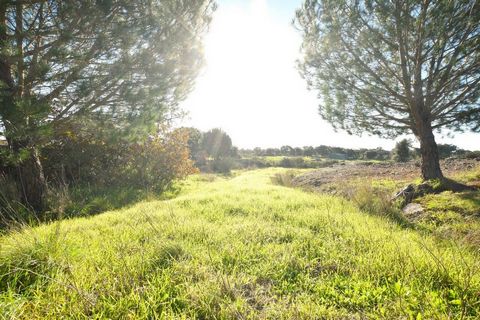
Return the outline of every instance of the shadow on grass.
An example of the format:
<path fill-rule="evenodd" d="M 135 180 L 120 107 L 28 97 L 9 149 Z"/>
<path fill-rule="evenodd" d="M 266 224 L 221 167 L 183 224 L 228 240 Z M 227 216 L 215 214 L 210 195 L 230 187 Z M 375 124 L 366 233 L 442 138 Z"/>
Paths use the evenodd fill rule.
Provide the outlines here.
<path fill-rule="evenodd" d="M 455 180 L 449 178 L 445 178 L 441 180 L 436 190 L 433 191 L 441 192 L 445 191 L 460 192 L 471 191 L 475 191 L 479 190 L 479 188 L 475 186 L 465 184 Z"/>
<path fill-rule="evenodd" d="M 478 217 L 480 217 L 480 190 L 475 190 L 477 191 L 471 191 L 460 193 L 457 195 L 463 200 L 464 200 L 470 204 L 471 206 L 479 208 L 478 209 L 478 211 L 476 215 Z"/>
<path fill-rule="evenodd" d="M 105 187 L 92 187 L 86 186 L 76 187 L 71 190 L 69 205 L 67 205 L 62 216 L 56 217 L 56 219 L 77 217 L 95 215 L 103 212 L 131 206 L 139 202 L 149 200 L 167 200 L 176 197 L 180 191 L 180 187 L 174 185 L 165 190 L 152 190 L 125 186 Z"/>

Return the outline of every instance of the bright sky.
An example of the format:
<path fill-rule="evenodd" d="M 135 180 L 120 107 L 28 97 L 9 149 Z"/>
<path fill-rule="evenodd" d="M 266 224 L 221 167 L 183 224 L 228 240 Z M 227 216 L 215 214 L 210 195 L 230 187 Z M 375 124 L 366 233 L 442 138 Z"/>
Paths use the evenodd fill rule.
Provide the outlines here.
<path fill-rule="evenodd" d="M 306 90 L 306 84 L 297 71 L 295 62 L 299 57 L 299 49 L 301 42 L 301 36 L 291 23 L 296 8 L 300 6 L 302 0 L 218 0 L 219 6 L 214 16 L 210 31 L 205 40 L 205 50 L 207 65 L 198 79 L 196 88 L 182 106 L 190 114 L 183 125 L 192 126 L 204 131 L 217 127 L 221 128 L 231 136 L 234 144 L 241 148 L 293 146 L 326 145 L 356 148 L 371 148 L 380 147 L 391 149 L 396 142 L 366 135 L 362 137 L 352 136 L 342 132 L 335 132 L 329 124 L 321 119 L 317 112 L 318 104 L 316 93 Z M 480 149 L 480 134 L 456 134 L 454 139 L 440 137 L 437 133 L 437 143 L 452 143 L 466 149 Z"/>

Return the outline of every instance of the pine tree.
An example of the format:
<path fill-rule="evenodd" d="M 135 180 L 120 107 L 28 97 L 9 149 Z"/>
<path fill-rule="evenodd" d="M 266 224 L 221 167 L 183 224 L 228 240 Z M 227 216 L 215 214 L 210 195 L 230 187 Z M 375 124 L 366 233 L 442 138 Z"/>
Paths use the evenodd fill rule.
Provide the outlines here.
<path fill-rule="evenodd" d="M 302 48 L 304 58 L 300 63 L 301 71 L 311 88 L 318 91 L 322 100 L 319 110 L 321 116 L 335 126 L 354 134 L 370 133 L 384 137 L 393 137 L 412 132 L 420 143 L 422 161 L 421 170 L 424 179 L 443 178 L 434 133 L 436 129 L 445 128 L 461 131 L 469 130 L 480 131 L 480 107 L 479 103 L 480 89 L 480 2 L 470 0 L 447 1 L 415 0 L 372 1 L 368 0 L 306 0 L 302 8 L 297 11 L 297 23 L 303 32 L 304 41 Z"/>
<path fill-rule="evenodd" d="M 202 60 L 202 51 L 200 37 L 209 24 L 214 6 L 210 0 L 36 0 L 1 0 L 0 8 L 0 134 L 5 136 L 12 154 L 17 160 L 17 179 L 21 184 L 25 202 L 37 210 L 42 210 L 46 184 L 40 159 L 41 150 L 49 141 L 51 133 L 79 117 L 109 121 L 119 128 L 150 125 L 163 120 L 166 113 L 174 109 L 190 90 Z"/>

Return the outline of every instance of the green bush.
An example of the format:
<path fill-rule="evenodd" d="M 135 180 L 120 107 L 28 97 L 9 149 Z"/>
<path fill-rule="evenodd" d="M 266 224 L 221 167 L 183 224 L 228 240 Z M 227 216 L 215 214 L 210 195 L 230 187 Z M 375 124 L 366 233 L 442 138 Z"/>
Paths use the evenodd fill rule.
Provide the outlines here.
<path fill-rule="evenodd" d="M 111 137 L 101 138 L 94 134 L 74 135 L 67 133 L 60 136 L 43 154 L 43 161 L 46 174 L 50 181 L 61 180 L 68 184 L 84 185 L 85 184 L 106 186 L 110 185 L 132 187 L 162 191 L 168 188 L 173 180 L 184 177 L 195 172 L 187 144 L 189 134 L 184 130 L 175 130 L 173 131 L 166 131 L 154 137 L 146 138 L 142 141 L 132 142 L 125 139 L 116 140 Z"/>
<path fill-rule="evenodd" d="M 397 142 L 395 147 L 392 151 L 392 159 L 397 162 L 407 162 L 411 157 L 410 144 L 411 144 L 409 140 L 405 139 L 401 140 L 402 141 Z"/>
<path fill-rule="evenodd" d="M 287 158 L 289 157 L 285 157 L 280 161 L 279 165 L 280 167 L 289 168 L 304 168 L 308 166 L 303 158 L 304 157 L 295 157 Z"/>
<path fill-rule="evenodd" d="M 470 159 L 480 159 L 480 151 L 471 151 L 467 152 L 464 156 L 465 158 Z"/>
<path fill-rule="evenodd" d="M 209 165 L 210 165 L 211 172 L 212 171 L 217 173 L 226 174 L 230 174 L 231 170 L 235 168 L 235 161 L 231 158 L 219 158 L 211 161 Z"/>
<path fill-rule="evenodd" d="M 7 167 L 5 159 L 0 156 L 0 227 L 3 228 L 15 222 L 31 224 L 33 222 L 54 220 L 67 216 L 76 216 L 96 213 L 115 208 L 120 204 L 125 204 L 139 199 L 139 195 L 158 194 L 166 191 L 171 188 L 173 182 L 197 171 L 190 158 L 188 144 L 188 131 L 180 129 L 171 131 L 165 130 L 156 135 L 133 142 L 123 138 L 117 138 L 112 135 L 103 135 L 91 130 L 83 132 L 77 128 L 56 134 L 50 145 L 42 151 L 41 160 L 46 179 L 49 183 L 45 198 L 46 208 L 41 212 L 35 212 L 22 204 L 21 192 L 22 186 L 9 171 L 16 169 Z M 127 195 L 122 199 L 123 190 L 128 190 Z M 82 133 L 73 135 L 73 131 Z M 91 194 L 92 189 L 96 194 Z M 78 190 L 82 190 L 79 195 Z"/>

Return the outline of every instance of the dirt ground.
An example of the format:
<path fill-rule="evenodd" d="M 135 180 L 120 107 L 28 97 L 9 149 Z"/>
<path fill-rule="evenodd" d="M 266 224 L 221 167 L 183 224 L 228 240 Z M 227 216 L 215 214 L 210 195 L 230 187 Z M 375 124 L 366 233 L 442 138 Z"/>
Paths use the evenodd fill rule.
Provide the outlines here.
<path fill-rule="evenodd" d="M 306 173 L 297 177 L 293 181 L 294 185 L 302 187 L 319 187 L 326 184 L 363 178 L 368 179 L 374 179 L 413 180 L 421 176 L 420 165 L 420 161 L 411 161 L 406 163 L 352 163 L 340 164 Z M 475 159 L 448 159 L 440 161 L 443 172 L 446 177 L 450 177 L 460 172 L 473 169 L 480 166 L 480 158 Z"/>

